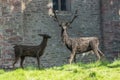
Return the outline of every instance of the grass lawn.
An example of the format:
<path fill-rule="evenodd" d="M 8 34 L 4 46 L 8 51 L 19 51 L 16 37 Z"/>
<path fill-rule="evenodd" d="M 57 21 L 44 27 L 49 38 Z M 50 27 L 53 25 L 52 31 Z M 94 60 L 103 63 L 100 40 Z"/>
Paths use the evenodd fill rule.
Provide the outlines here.
<path fill-rule="evenodd" d="M 54 67 L 50 68 L 40 69 L 41 70 L 32 67 L 28 67 L 24 69 L 18 69 L 10 71 L 7 71 L 7 72 L 3 70 L 0 70 L 0 80 L 120 80 L 120 60 L 115 60 L 114 62 L 110 63 L 106 61 L 107 62 L 96 62 L 87 64 L 83 63 L 71 64 L 70 66 L 69 64 L 58 67 Z"/>

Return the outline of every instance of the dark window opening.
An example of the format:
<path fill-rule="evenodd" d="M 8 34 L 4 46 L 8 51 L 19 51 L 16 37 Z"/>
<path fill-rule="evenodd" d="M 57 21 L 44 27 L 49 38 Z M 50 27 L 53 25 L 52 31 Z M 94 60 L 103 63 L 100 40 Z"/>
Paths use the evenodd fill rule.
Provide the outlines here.
<path fill-rule="evenodd" d="M 53 8 L 54 10 L 58 10 L 58 0 L 53 0 Z"/>
<path fill-rule="evenodd" d="M 62 12 L 64 10 L 66 10 L 66 0 L 61 0 L 61 8 Z"/>
<path fill-rule="evenodd" d="M 53 8 L 54 10 L 65 11 L 69 11 L 70 10 L 70 6 L 71 0 L 53 0 Z"/>

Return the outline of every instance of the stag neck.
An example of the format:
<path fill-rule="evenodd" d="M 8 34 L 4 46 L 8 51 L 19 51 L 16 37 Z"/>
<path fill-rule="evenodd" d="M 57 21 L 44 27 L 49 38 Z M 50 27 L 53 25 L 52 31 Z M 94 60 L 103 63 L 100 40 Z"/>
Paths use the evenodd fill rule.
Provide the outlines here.
<path fill-rule="evenodd" d="M 67 31 L 65 29 L 62 33 L 62 40 L 65 44 L 66 43 L 69 41 L 69 37 Z"/>
<path fill-rule="evenodd" d="M 43 39 L 40 45 L 39 46 L 43 45 L 46 46 L 47 44 L 48 38 L 44 38 L 43 36 Z"/>

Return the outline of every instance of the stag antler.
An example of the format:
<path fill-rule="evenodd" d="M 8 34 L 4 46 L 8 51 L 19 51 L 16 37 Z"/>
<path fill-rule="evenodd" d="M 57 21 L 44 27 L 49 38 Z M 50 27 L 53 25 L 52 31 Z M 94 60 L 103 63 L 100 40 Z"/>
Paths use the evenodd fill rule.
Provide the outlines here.
<path fill-rule="evenodd" d="M 55 10 L 53 10 L 54 16 L 53 16 L 55 21 L 58 22 L 58 25 L 61 26 L 60 21 L 59 21 L 57 16 Z"/>
<path fill-rule="evenodd" d="M 71 21 L 70 22 L 69 21 L 67 25 L 70 26 L 73 22 L 78 16 L 77 14 L 78 12 L 78 8 L 75 12 L 73 17 Z"/>
<path fill-rule="evenodd" d="M 77 14 L 78 12 L 78 8 L 75 12 L 73 17 L 71 21 L 69 22 L 61 22 L 64 23 L 68 28 L 78 16 Z M 53 20 L 59 23 L 58 24 L 60 27 L 64 24 L 61 24 L 56 14 L 55 10 L 53 10 L 53 14 L 55 15 L 51 16 L 55 19 Z"/>

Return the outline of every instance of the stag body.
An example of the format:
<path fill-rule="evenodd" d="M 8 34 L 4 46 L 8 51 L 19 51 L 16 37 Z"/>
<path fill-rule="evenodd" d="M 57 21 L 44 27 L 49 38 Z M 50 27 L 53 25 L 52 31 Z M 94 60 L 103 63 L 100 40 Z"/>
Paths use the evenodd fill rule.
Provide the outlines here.
<path fill-rule="evenodd" d="M 76 58 L 75 58 L 77 53 L 81 53 L 91 51 L 91 50 L 97 55 L 98 59 L 99 60 L 102 58 L 100 57 L 105 55 L 100 51 L 98 47 L 99 45 L 99 39 L 96 37 L 84 37 L 74 38 L 70 38 L 67 33 L 67 29 L 70 25 L 75 19 L 77 16 L 78 15 L 75 15 L 71 21 L 69 22 L 64 22 L 60 23 L 60 21 L 59 21 L 57 16 L 55 12 L 56 11 L 53 11 L 54 15 L 53 18 L 54 16 L 55 21 L 57 21 L 59 26 L 61 27 L 61 36 L 62 40 L 66 46 L 71 52 L 70 58 L 69 61 L 70 65 L 71 64 L 74 58 L 74 62 L 76 62 Z M 75 13 L 76 14 L 77 14 L 77 9 Z"/>
<path fill-rule="evenodd" d="M 62 30 L 61 35 L 63 43 L 65 44 L 68 49 L 72 52 L 70 58 L 69 63 L 71 64 L 74 58 L 74 62 L 76 62 L 76 54 L 78 54 L 90 51 L 92 50 L 97 56 L 99 61 L 100 60 L 102 55 L 103 56 L 105 55 L 100 51 L 98 47 L 99 45 L 99 39 L 96 37 L 86 37 L 72 38 L 69 37 L 66 28 L 67 30 L 67 26 L 64 25 L 64 27 L 62 27 Z"/>
<path fill-rule="evenodd" d="M 47 45 L 48 38 L 52 38 L 48 35 L 46 34 L 38 34 L 43 37 L 43 39 L 41 43 L 39 44 L 41 45 L 35 46 L 21 45 L 16 45 L 14 46 L 15 56 L 15 62 L 13 64 L 13 68 L 16 62 L 17 62 L 20 57 L 21 59 L 20 65 L 23 69 L 23 62 L 26 56 L 27 57 L 36 57 L 37 58 L 38 66 L 40 69 L 39 65 L 40 61 L 39 62 L 39 57 L 42 56 Z"/>

